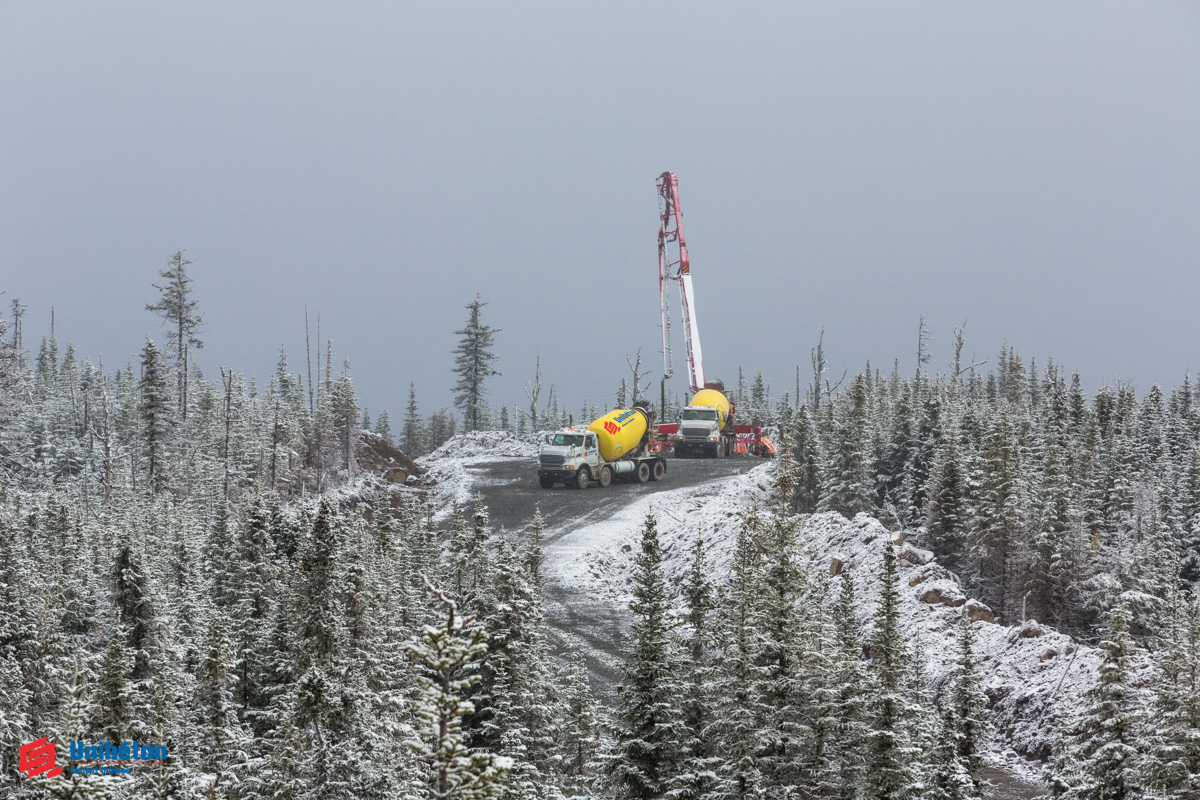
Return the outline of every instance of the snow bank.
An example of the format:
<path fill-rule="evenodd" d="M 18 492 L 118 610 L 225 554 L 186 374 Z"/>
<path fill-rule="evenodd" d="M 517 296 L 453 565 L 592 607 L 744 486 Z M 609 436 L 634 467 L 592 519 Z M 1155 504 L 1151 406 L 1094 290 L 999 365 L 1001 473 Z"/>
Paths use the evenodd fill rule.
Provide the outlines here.
<path fill-rule="evenodd" d="M 898 548 L 904 634 L 921 654 L 931 697 L 939 692 L 949 677 L 956 654 L 959 621 L 966 610 L 974 620 L 979 671 L 990 702 L 997 760 L 1011 760 L 1014 751 L 1027 758 L 1045 758 L 1056 735 L 1056 723 L 1080 705 L 1083 692 L 1094 682 L 1100 653 L 1042 625 L 1007 627 L 990 622 L 991 609 L 967 596 L 954 575 L 937 564 L 932 553 L 915 547 L 864 513 L 851 521 L 834 512 L 809 516 L 798 531 L 803 553 L 814 575 L 842 571 L 853 575 L 861 625 L 867 631 L 878 603 L 883 547 L 891 540 Z M 628 603 L 631 574 L 646 513 L 652 508 L 657 519 L 669 585 L 678 586 L 686 574 L 697 536 L 708 542 L 708 558 L 716 576 L 723 579 L 728 573 L 741 515 L 756 499 L 764 500 L 770 491 L 771 465 L 764 465 L 738 476 L 700 486 L 658 493 L 630 504 L 605 518 L 566 530 L 550 531 L 553 546 L 547 548 L 547 568 L 554 583 L 576 587 L 615 603 Z"/>
<path fill-rule="evenodd" d="M 454 436 L 432 453 L 417 459 L 417 463 L 423 470 L 422 479 L 435 509 L 435 519 L 443 519 L 451 513 L 454 504 L 465 505 L 472 500 L 476 491 L 475 477 L 468 468 L 472 465 L 508 459 L 527 460 L 536 459 L 539 447 L 537 434 L 519 437 L 505 431 L 477 431 Z"/>
<path fill-rule="evenodd" d="M 417 460 L 423 464 L 449 459 L 498 458 L 536 458 L 539 449 L 538 442 L 539 434 L 519 436 L 503 431 L 475 431 L 453 436 L 434 452 Z"/>

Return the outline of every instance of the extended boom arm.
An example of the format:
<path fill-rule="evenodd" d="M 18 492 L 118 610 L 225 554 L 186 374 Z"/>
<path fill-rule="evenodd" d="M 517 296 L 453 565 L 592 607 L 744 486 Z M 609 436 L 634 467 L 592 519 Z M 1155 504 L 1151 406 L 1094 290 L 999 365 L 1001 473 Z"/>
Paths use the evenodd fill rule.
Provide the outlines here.
<path fill-rule="evenodd" d="M 704 387 L 704 376 L 698 328 L 695 318 L 695 302 L 687 248 L 684 235 L 677 177 L 673 172 L 663 172 L 657 182 L 660 210 L 660 228 L 658 240 L 659 260 L 660 306 L 664 362 L 664 379 L 673 376 L 668 295 L 670 282 L 679 282 L 683 322 L 686 333 L 687 357 L 691 392 L 695 392 Z M 671 243 L 676 244 L 674 259 L 668 251 Z"/>

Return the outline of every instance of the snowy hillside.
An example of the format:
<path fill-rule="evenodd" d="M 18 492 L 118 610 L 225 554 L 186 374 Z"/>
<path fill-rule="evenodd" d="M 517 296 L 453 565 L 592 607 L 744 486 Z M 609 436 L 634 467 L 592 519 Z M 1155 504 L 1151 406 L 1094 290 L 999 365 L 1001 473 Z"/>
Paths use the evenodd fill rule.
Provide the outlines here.
<path fill-rule="evenodd" d="M 990 609 L 965 595 L 955 576 L 940 566 L 930 552 L 917 547 L 864 513 L 849 521 L 835 512 L 808 516 L 798 534 L 813 573 L 828 574 L 839 569 L 853 573 L 861 623 L 866 626 L 876 606 L 883 544 L 891 538 L 898 543 L 905 612 L 903 626 L 909 640 L 919 647 L 931 693 L 936 693 L 950 674 L 956 645 L 956 624 L 966 608 L 976 620 L 977 647 L 982 684 L 991 702 L 996 751 L 1010 750 L 1029 758 L 1046 758 L 1056 731 L 1056 719 L 1079 705 L 1081 695 L 1094 680 L 1100 656 L 1097 649 L 1077 644 L 1070 637 L 1034 622 L 1012 627 L 992 623 Z M 633 498 L 615 512 L 570 523 L 570 535 L 559 537 L 546 551 L 547 577 L 552 583 L 571 587 L 617 607 L 627 606 L 629 583 L 643 520 L 651 509 L 657 518 L 667 577 L 672 584 L 680 583 L 690 563 L 690 549 L 698 535 L 705 538 L 713 571 L 719 579 L 727 576 L 741 513 L 768 494 L 772 466 L 765 463 L 739 476 Z M 535 443 L 497 433 L 455 438 L 421 462 L 439 481 L 435 492 L 442 502 L 469 502 L 479 485 L 469 466 L 502 459 L 529 459 L 537 452 Z M 548 534 L 565 533 L 552 527 Z"/>
<path fill-rule="evenodd" d="M 726 577 L 741 512 L 768 493 L 771 465 L 763 465 L 738 478 L 688 490 L 664 492 L 626 507 L 620 514 L 577 531 L 572 549 L 550 553 L 550 566 L 564 582 L 577 582 L 622 604 L 629 600 L 626 591 L 642 522 L 651 508 L 656 515 L 668 579 L 677 584 L 685 574 L 691 558 L 689 549 L 699 535 L 708 541 L 710 560 L 718 577 Z M 1056 715 L 1078 706 L 1080 696 L 1093 681 L 1100 658 L 1096 649 L 1078 645 L 1069 637 L 1033 622 L 1012 628 L 985 621 L 976 622 L 980 672 L 991 703 L 998 749 L 1010 748 L 1027 757 L 1046 757 L 1054 735 Z M 956 627 L 965 606 L 984 619 L 991 617 L 988 608 L 965 597 L 956 577 L 939 566 L 929 552 L 905 543 L 900 548 L 905 633 L 920 648 L 932 692 L 937 690 L 949 675 L 955 651 Z M 833 562 L 852 572 L 864 626 L 876 606 L 882 545 L 892 535 L 876 520 L 860 513 L 852 522 L 833 512 L 808 517 L 798 534 L 813 570 L 828 573 Z"/>

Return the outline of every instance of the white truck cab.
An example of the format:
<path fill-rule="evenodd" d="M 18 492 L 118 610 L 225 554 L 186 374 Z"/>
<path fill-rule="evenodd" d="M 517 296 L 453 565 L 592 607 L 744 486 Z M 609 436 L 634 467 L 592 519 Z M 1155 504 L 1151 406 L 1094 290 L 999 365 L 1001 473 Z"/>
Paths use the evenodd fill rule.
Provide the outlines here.
<path fill-rule="evenodd" d="M 719 416 L 716 409 L 706 406 L 690 406 L 684 408 L 681 413 L 679 427 L 675 443 L 676 455 L 682 457 L 705 455 L 712 457 L 723 455 L 723 443 Z"/>
<path fill-rule="evenodd" d="M 546 434 L 539 452 L 539 480 L 543 488 L 550 488 L 557 481 L 584 489 L 599 474 L 599 468 L 602 462 L 599 452 L 599 446 L 596 433 L 590 431 L 569 429 Z"/>

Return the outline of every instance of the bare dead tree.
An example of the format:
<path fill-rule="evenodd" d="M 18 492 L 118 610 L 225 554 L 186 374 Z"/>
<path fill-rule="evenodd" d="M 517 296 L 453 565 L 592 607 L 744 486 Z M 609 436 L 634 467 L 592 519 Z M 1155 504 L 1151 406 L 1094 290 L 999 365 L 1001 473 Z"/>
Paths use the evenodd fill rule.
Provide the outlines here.
<path fill-rule="evenodd" d="M 824 377 L 828 365 L 824 355 L 823 344 L 824 329 L 822 327 L 817 346 L 812 351 L 813 383 L 812 393 L 813 409 L 814 414 L 819 411 L 821 402 L 822 394 L 828 398 L 838 389 L 843 382 L 847 373 L 846 369 L 836 383 L 832 383 Z M 799 387 L 797 393 L 797 401 L 799 401 Z"/>
<path fill-rule="evenodd" d="M 630 400 L 631 404 L 636 403 L 640 395 L 639 387 L 643 379 L 650 373 L 649 369 L 642 371 L 641 369 L 642 359 L 639 347 L 636 353 L 635 360 L 631 360 L 628 355 L 626 359 L 632 374 L 631 396 Z"/>
<path fill-rule="evenodd" d="M 537 356 L 535 368 L 535 375 L 532 380 L 526 382 L 524 388 L 525 395 L 529 401 L 529 409 L 526 415 L 530 423 L 530 430 L 533 434 L 537 432 L 537 407 L 539 399 L 544 383 L 541 375 L 540 364 L 540 352 Z"/>
<path fill-rule="evenodd" d="M 952 374 L 954 379 L 957 379 L 962 373 L 983 365 L 987 363 L 988 359 L 978 362 L 974 362 L 966 367 L 961 367 L 961 354 L 965 343 L 964 334 L 964 330 L 967 323 L 965 319 L 962 324 L 954 328 L 954 358 L 951 366 L 953 370 Z"/>
<path fill-rule="evenodd" d="M 819 411 L 822 388 L 822 380 L 827 367 L 827 362 L 824 356 L 823 345 L 824 328 L 822 327 L 819 337 L 818 343 L 811 353 L 813 376 L 813 407 L 814 413 Z"/>
<path fill-rule="evenodd" d="M 919 321 L 917 360 L 917 374 L 919 378 L 923 365 L 929 363 L 931 357 L 928 351 L 928 343 L 933 340 L 925 324 L 924 317 L 925 316 L 921 315 Z"/>

